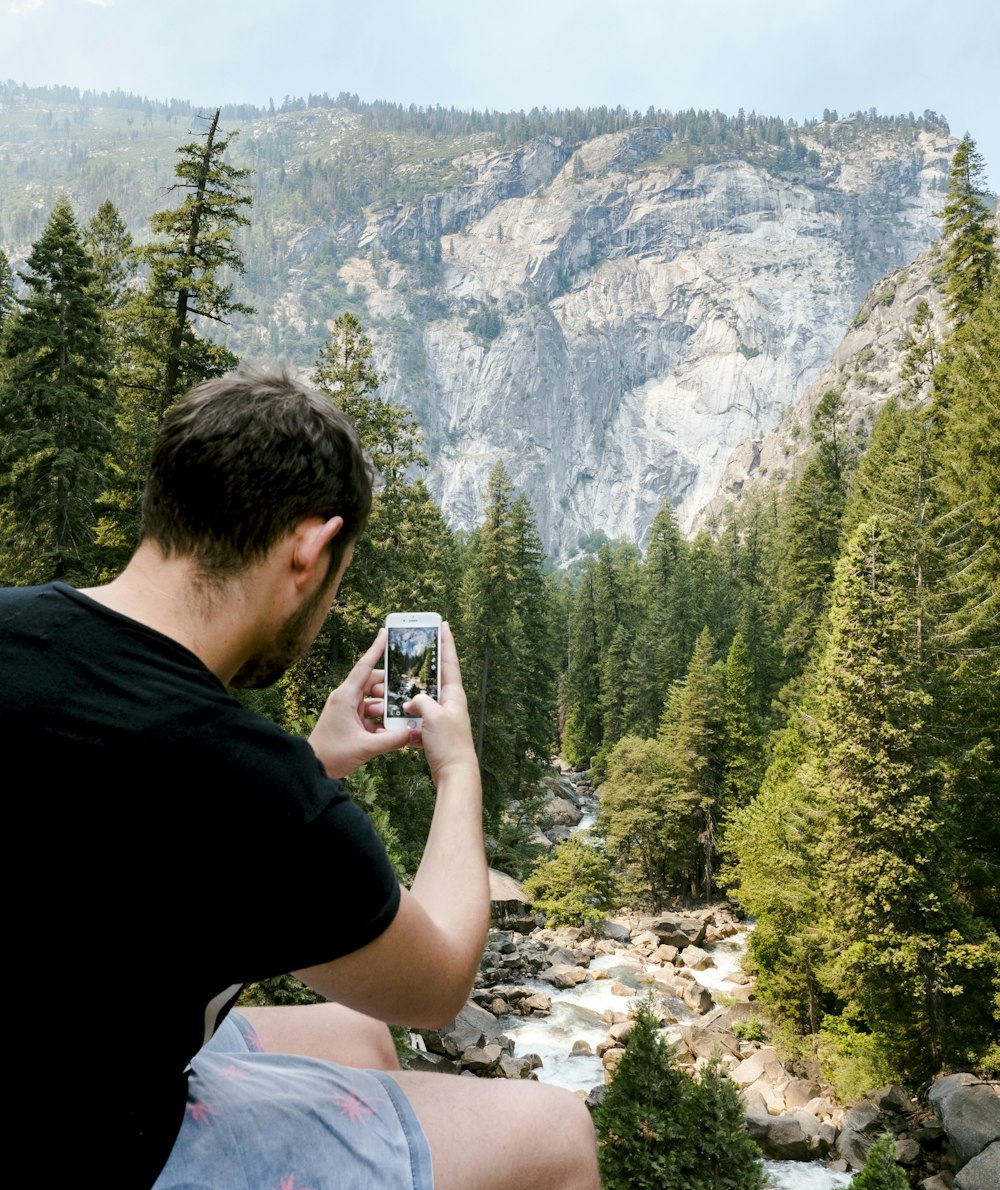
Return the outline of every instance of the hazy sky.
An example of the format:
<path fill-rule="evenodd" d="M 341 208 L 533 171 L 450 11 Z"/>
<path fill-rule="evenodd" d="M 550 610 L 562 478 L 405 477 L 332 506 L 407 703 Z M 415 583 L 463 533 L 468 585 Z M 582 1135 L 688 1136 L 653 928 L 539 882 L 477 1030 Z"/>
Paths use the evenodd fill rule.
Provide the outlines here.
<path fill-rule="evenodd" d="M 206 104 L 281 101 L 286 94 L 350 91 L 369 99 L 496 109 L 624 104 L 628 109 L 705 107 L 733 113 L 740 107 L 802 120 L 834 107 L 841 113 L 874 106 L 884 114 L 933 109 L 947 117 L 955 135 L 971 132 L 986 160 L 992 187 L 1000 187 L 1000 5 L 992 0 L 777 0 L 765 4 L 717 0 L 523 0 L 262 0 L 0 0 L 0 77 L 36 84 L 61 83 L 104 90 L 121 88 L 157 98 L 178 97 Z"/>

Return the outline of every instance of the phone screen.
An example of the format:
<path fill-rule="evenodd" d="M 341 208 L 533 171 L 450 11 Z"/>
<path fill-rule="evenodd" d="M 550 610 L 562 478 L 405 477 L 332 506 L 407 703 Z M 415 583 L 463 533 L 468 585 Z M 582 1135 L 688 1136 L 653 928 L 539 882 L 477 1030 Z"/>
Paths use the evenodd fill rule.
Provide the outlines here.
<path fill-rule="evenodd" d="M 402 709 L 404 704 L 420 692 L 428 693 L 434 700 L 438 698 L 439 648 L 439 629 L 435 626 L 389 626 L 385 683 L 385 718 L 407 717 Z"/>

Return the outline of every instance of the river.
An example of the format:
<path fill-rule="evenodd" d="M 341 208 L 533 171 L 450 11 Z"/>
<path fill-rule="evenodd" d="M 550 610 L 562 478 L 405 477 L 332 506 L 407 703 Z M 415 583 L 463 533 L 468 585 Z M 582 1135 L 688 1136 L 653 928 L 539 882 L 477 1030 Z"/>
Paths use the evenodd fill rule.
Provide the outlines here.
<path fill-rule="evenodd" d="M 518 981 L 525 986 L 551 997 L 551 1014 L 546 1017 L 522 1017 L 514 1014 L 501 1018 L 502 1030 L 515 1041 L 515 1057 L 535 1053 L 542 1059 L 542 1067 L 536 1071 L 539 1080 L 573 1091 L 587 1091 L 604 1081 L 603 1063 L 597 1055 L 570 1056 L 575 1041 L 586 1041 L 593 1051 L 608 1036 L 608 1020 L 601 1015 L 609 1011 L 625 1016 L 649 986 L 641 980 L 648 967 L 638 959 L 623 955 L 599 955 L 592 960 L 589 970 L 595 979 L 561 991 L 542 980 Z M 770 1190 L 831 1190 L 849 1185 L 853 1175 L 831 1172 L 821 1163 L 764 1160 Z M 724 982 L 725 976 L 739 969 L 747 944 L 749 928 L 720 942 L 703 944 L 716 966 L 697 971 L 697 980 L 714 993 L 734 990 Z M 665 1004 L 677 1022 L 666 1029 L 670 1041 L 680 1039 L 681 1026 L 701 1019 L 681 1001 L 671 997 Z M 594 816 L 588 813 L 577 827 L 582 832 L 592 825 Z M 627 997 L 611 990 L 616 985 L 630 988 L 633 994 Z"/>

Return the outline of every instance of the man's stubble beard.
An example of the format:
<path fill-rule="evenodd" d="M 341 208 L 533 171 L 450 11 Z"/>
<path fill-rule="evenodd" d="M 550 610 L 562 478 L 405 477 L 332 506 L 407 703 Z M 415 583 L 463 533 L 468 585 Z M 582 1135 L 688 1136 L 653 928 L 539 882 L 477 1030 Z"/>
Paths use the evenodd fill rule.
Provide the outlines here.
<path fill-rule="evenodd" d="M 248 659 L 231 680 L 230 685 L 242 689 L 262 689 L 275 683 L 288 669 L 305 655 L 323 623 L 315 624 L 317 609 L 328 597 L 328 582 L 321 587 L 286 620 L 268 649 Z"/>

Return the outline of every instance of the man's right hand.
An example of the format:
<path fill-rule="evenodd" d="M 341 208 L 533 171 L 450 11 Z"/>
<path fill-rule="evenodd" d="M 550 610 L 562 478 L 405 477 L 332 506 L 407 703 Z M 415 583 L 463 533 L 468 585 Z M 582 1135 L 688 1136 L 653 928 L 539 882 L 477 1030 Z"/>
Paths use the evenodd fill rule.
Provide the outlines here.
<path fill-rule="evenodd" d="M 466 696 L 462 683 L 459 662 L 453 636 L 449 624 L 445 621 L 441 627 L 440 699 L 436 701 L 425 693 L 418 694 L 403 707 L 404 713 L 421 716 L 422 726 L 417 738 L 409 742 L 422 744 L 436 788 L 445 773 L 454 768 L 470 766 L 478 772 L 478 764 L 474 749 Z"/>

